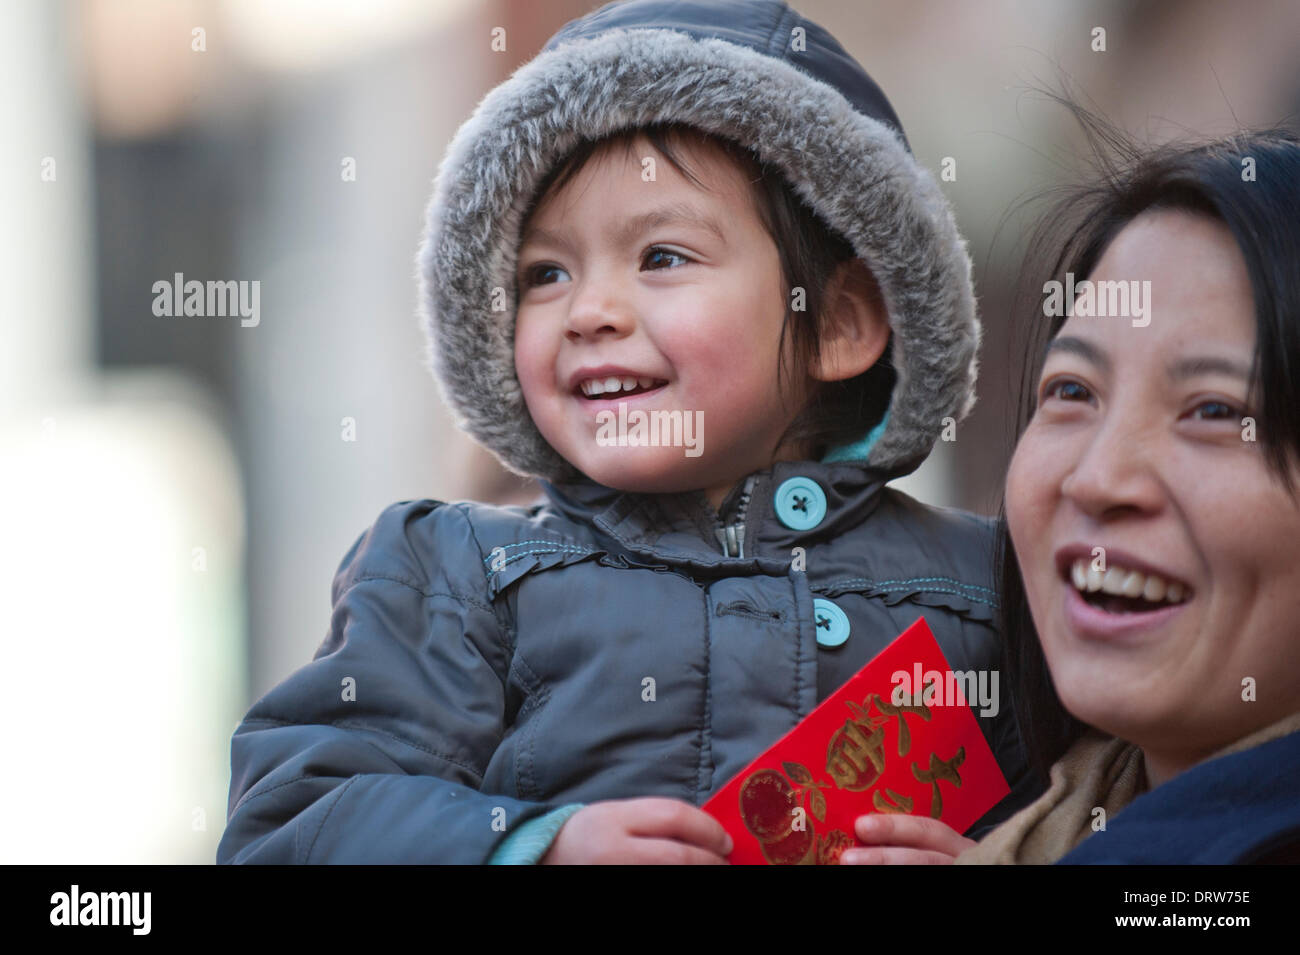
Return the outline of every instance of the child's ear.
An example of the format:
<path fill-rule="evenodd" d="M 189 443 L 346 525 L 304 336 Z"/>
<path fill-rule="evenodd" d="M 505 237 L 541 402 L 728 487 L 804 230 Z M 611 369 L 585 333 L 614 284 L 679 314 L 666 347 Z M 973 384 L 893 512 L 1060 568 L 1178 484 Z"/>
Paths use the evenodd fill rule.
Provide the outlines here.
<path fill-rule="evenodd" d="M 879 360 L 888 342 L 891 331 L 883 295 L 875 278 L 862 260 L 854 257 L 839 264 L 828 282 L 824 299 L 825 314 L 818 358 L 813 360 L 809 370 L 814 379 L 824 381 L 846 380 L 865 372 Z"/>

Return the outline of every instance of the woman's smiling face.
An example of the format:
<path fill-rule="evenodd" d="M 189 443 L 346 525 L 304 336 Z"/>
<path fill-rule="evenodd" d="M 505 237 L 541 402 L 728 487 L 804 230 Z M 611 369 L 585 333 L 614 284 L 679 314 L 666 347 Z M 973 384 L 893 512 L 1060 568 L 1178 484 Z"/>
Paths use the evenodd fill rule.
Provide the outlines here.
<path fill-rule="evenodd" d="M 515 348 L 516 369 L 528 410 L 542 435 L 559 453 L 596 482 L 631 491 L 660 492 L 704 488 L 715 506 L 738 477 L 769 465 L 777 442 L 799 408 L 800 396 L 782 405 L 776 390 L 778 346 L 785 308 L 781 263 L 775 243 L 764 227 L 744 175 L 715 147 L 683 143 L 688 162 L 709 190 L 697 188 L 640 138 L 632 155 L 615 148 L 600 151 L 561 189 L 538 206 L 522 239 L 518 263 L 519 293 Z M 598 441 L 598 412 L 616 412 L 620 401 L 631 411 L 675 411 L 702 424 L 701 454 L 688 455 L 683 446 L 609 446 Z M 591 395 L 589 381 L 615 378 L 641 379 L 646 393 Z M 642 156 L 656 156 L 655 180 L 643 178 Z"/>
<path fill-rule="evenodd" d="M 1089 279 L 1150 282 L 1149 325 L 1122 317 L 1069 317 L 1053 341 L 1037 385 L 1037 409 L 1013 456 L 1007 479 L 1006 514 L 1032 615 L 1058 695 L 1068 711 L 1086 723 L 1144 747 L 1154 785 L 1227 744 L 1300 709 L 1300 508 L 1279 483 L 1243 418 L 1253 418 L 1256 398 L 1246 391 L 1256 342 L 1253 297 L 1245 263 L 1229 229 L 1212 217 L 1161 209 L 1138 216 L 1113 239 Z M 1126 586 L 1137 599 L 1090 593 L 1103 563 L 1110 576 L 1105 590 Z"/>

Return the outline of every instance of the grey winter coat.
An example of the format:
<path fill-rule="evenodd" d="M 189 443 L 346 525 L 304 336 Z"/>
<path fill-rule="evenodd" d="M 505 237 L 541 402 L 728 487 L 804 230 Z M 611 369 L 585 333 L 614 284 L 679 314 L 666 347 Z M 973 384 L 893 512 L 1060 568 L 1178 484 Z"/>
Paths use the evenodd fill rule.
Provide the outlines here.
<path fill-rule="evenodd" d="M 609 5 L 565 27 L 537 57 L 488 95 L 452 142 L 438 177 L 421 254 L 422 307 L 434 372 L 460 424 L 514 470 L 541 478 L 546 502 L 528 508 L 423 500 L 389 506 L 348 551 L 334 581 L 331 629 L 313 660 L 254 704 L 233 736 L 229 817 L 218 862 L 483 862 L 524 822 L 567 804 L 657 794 L 700 804 L 922 615 L 955 670 L 998 669 L 991 521 L 922 504 L 885 485 L 921 463 L 948 417 L 959 421 L 972 405 L 979 332 L 965 249 L 938 185 L 912 157 L 884 94 L 828 33 L 780 3 L 636 2 Z M 601 486 L 578 472 L 546 443 L 527 414 L 513 366 L 513 322 L 490 307 L 493 289 L 512 289 L 520 214 L 538 181 L 581 138 L 672 118 L 739 140 L 782 169 L 804 198 L 871 265 L 888 303 L 898 381 L 883 420 L 862 422 L 862 439 L 814 461 L 783 462 L 742 479 L 716 514 L 702 493 L 636 494 Z M 1026 772 L 1012 711 L 1004 697 L 996 715 L 977 718 L 1015 792 L 971 830 L 980 833 L 1038 794 Z"/>
<path fill-rule="evenodd" d="M 988 521 L 925 506 L 881 484 L 884 476 L 860 467 L 796 462 L 755 474 L 747 508 L 737 493 L 725 523 L 742 530 L 744 557 L 723 557 L 707 502 L 692 495 L 648 497 L 612 491 L 590 483 L 547 489 L 549 503 L 527 509 L 425 500 L 394 505 L 354 544 L 334 582 L 331 631 L 314 660 L 256 703 L 233 737 L 230 823 L 217 854 L 219 862 L 485 862 L 510 827 L 566 803 L 649 795 L 672 796 L 699 805 L 909 625 L 924 615 L 953 669 L 997 669 Z M 815 480 L 827 495 L 826 519 L 812 532 L 793 531 L 776 518 L 773 491 L 794 475 Z M 1012 712 L 1004 700 L 996 717 L 977 717 L 1009 781 L 1027 783 Z M 822 649 L 817 641 L 813 599 L 830 599 L 849 618 L 849 639 L 837 649 Z M 1028 788 L 980 822 L 980 831 L 1035 794 Z M 791 569 L 796 546 L 806 548 L 806 573 Z M 647 677 L 654 680 L 654 701 L 644 700 Z"/>

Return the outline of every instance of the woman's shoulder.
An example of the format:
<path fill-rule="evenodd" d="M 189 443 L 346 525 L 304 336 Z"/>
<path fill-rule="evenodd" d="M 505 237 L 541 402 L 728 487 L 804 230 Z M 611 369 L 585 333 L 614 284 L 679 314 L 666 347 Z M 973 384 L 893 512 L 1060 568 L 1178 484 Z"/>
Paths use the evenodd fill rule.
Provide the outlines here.
<path fill-rule="evenodd" d="M 1300 728 L 1283 735 L 1193 766 L 1159 787 L 1142 794 L 1113 818 L 1105 830 L 1093 834 L 1060 861 L 1064 864 L 1122 863 L 1127 864 L 1233 864 L 1295 860 L 1300 850 L 1300 775 L 1294 768 L 1300 761 Z"/>

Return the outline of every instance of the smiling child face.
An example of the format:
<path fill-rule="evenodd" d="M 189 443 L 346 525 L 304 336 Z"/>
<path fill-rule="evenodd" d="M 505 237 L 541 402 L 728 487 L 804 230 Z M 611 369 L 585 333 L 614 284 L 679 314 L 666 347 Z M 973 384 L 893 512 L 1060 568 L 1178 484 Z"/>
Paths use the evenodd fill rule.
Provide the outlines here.
<path fill-rule="evenodd" d="M 1144 213 L 1117 234 L 1090 277 L 1094 280 L 1150 280 L 1149 326 L 1136 328 L 1130 318 L 1070 316 L 1054 339 L 1039 380 L 1037 409 L 1015 452 L 1008 474 L 1006 512 L 1029 604 L 1058 695 L 1067 710 L 1086 723 L 1142 746 L 1153 786 L 1229 743 L 1300 709 L 1300 510 L 1266 466 L 1262 446 L 1248 437 L 1241 421 L 1257 407 L 1246 386 L 1255 345 L 1253 296 L 1244 261 L 1227 226 L 1205 216 L 1168 210 Z M 1097 546 L 1114 580 L 1155 599 L 1148 603 L 1084 593 Z M 1242 701 L 1245 678 L 1255 681 L 1255 702 Z"/>
<path fill-rule="evenodd" d="M 642 138 L 628 155 L 621 149 L 600 150 L 563 188 L 540 203 L 527 226 L 519 251 L 515 362 L 526 405 L 541 434 L 562 456 L 597 483 L 633 492 L 668 492 L 703 489 L 716 509 L 737 480 L 778 460 L 798 459 L 800 450 L 776 447 L 801 405 L 806 375 L 783 404 L 776 388 L 779 337 L 786 305 L 778 249 L 761 221 L 744 174 L 714 145 L 693 140 L 682 144 L 686 162 L 708 189 L 697 188 Z M 631 411 L 678 411 L 700 423 L 700 455 L 690 457 L 683 446 L 611 446 L 598 443 L 598 411 L 617 411 L 620 401 Z M 591 379 L 607 385 L 610 379 L 639 379 L 644 393 L 588 395 Z M 655 157 L 655 181 L 643 181 L 642 157 Z"/>

